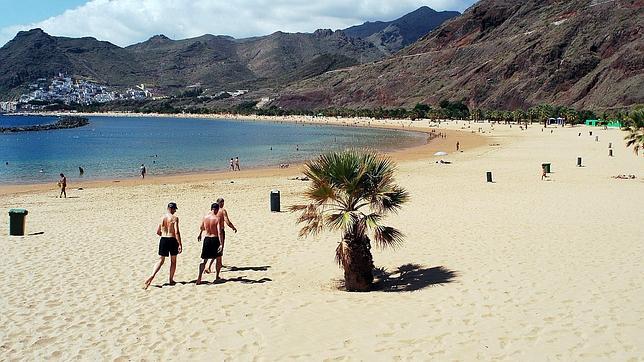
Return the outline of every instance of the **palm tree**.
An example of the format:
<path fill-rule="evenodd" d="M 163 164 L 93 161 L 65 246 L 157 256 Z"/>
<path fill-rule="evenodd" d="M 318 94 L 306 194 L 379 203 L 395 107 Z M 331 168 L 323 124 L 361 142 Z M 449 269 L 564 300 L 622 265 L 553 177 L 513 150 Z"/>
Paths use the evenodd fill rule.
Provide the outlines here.
<path fill-rule="evenodd" d="M 634 152 L 639 156 L 639 150 L 644 148 L 644 108 L 640 108 L 633 111 L 629 114 L 627 122 L 624 128 L 625 132 L 626 131 L 630 133 L 624 138 L 627 142 L 626 147 L 633 147 Z"/>
<path fill-rule="evenodd" d="M 336 261 L 344 269 L 345 285 L 347 291 L 369 291 L 373 280 L 373 271 L 374 267 L 372 258 L 370 232 L 375 243 L 381 247 L 394 247 L 402 242 L 404 235 L 395 228 L 382 225 L 381 221 L 387 214 L 398 211 L 409 198 L 407 191 L 394 183 L 395 164 L 391 160 L 372 151 L 349 150 L 348 151 L 328 153 L 306 163 L 304 173 L 312 182 L 305 195 L 311 203 L 291 206 L 291 211 L 301 211 L 298 223 L 305 224 L 299 233 L 300 237 L 316 234 L 325 229 L 342 231 L 342 240 L 336 248 Z"/>

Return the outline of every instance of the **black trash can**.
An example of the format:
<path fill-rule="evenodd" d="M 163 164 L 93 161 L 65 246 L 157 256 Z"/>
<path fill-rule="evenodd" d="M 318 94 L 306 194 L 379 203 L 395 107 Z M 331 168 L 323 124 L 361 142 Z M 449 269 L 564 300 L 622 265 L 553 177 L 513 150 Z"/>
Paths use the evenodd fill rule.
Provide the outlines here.
<path fill-rule="evenodd" d="M 488 183 L 492 183 L 493 181 L 492 172 L 486 172 L 486 176 L 487 180 Z"/>
<path fill-rule="evenodd" d="M 583 158 L 579 157 L 577 159 L 577 167 L 582 167 L 582 159 Z"/>
<path fill-rule="evenodd" d="M 271 190 L 270 195 L 270 206 L 271 212 L 280 212 L 280 191 L 278 190 Z"/>
<path fill-rule="evenodd" d="M 542 165 L 542 169 L 544 169 L 546 173 L 551 173 L 551 164 L 549 163 L 543 163 Z"/>
<path fill-rule="evenodd" d="M 26 217 L 28 213 L 28 211 L 24 209 L 10 209 L 9 212 L 10 222 L 9 235 L 14 236 L 24 236 L 25 234 Z"/>

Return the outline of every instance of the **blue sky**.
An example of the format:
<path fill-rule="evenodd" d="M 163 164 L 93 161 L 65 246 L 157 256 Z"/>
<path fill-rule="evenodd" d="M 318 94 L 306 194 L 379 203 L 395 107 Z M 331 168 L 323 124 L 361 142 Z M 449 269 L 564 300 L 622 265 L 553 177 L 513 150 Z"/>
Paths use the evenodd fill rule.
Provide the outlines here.
<path fill-rule="evenodd" d="M 392 20 L 425 5 L 438 10 L 454 10 L 463 11 L 475 2 L 474 0 L 326 0 L 322 1 L 300 0 L 0 0 L 0 47 L 13 38 L 18 31 L 39 27 L 51 35 L 77 37 L 91 36 L 123 46 L 143 41 L 156 34 L 163 34 L 175 39 L 187 38 L 207 34 L 230 35 L 238 38 L 269 34 L 278 30 L 289 32 L 310 32 L 320 28 L 338 29 L 374 20 Z"/>
<path fill-rule="evenodd" d="M 86 3 L 88 0 L 0 0 L 0 10 L 0 29 L 12 25 L 33 23 L 62 13 L 66 10 L 75 8 Z"/>

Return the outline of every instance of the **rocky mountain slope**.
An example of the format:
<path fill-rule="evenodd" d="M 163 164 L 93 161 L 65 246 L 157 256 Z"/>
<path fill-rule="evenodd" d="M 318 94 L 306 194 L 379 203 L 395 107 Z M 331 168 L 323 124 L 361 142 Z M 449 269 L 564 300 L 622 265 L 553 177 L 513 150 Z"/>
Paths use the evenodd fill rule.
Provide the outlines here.
<path fill-rule="evenodd" d="M 113 87 L 128 87 L 143 83 L 162 92 L 170 94 L 191 85 L 200 84 L 215 91 L 242 88 L 258 88 L 275 86 L 317 75 L 327 71 L 383 58 L 385 54 L 369 42 L 348 36 L 341 31 L 321 30 L 311 34 L 298 33 L 292 34 L 279 32 L 263 37 L 237 40 L 230 37 L 209 35 L 183 40 L 172 40 L 162 35 L 155 36 L 144 42 L 124 48 L 92 38 L 77 39 L 51 36 L 39 29 L 19 33 L 15 38 L 0 49 L 0 95 L 15 95 L 24 90 L 28 83 L 42 77 L 49 78 L 61 72 L 77 77 L 84 77 Z"/>
<path fill-rule="evenodd" d="M 398 19 L 387 22 L 380 21 L 372 22 L 367 22 L 361 25 L 354 26 L 343 30 L 348 36 L 364 39 L 372 43 L 387 54 L 392 54 L 413 43 L 448 20 L 461 14 L 455 11 L 446 11 L 438 12 L 426 6 L 424 6 Z"/>
<path fill-rule="evenodd" d="M 412 106 L 418 102 L 435 104 L 444 99 L 463 100 L 471 107 L 512 109 L 523 108 L 544 102 L 583 108 L 601 108 L 622 107 L 644 102 L 644 42 L 642 34 L 644 14 L 644 1 L 640 0 L 526 0 L 481 0 L 461 16 L 451 19 L 430 34 L 392 57 L 378 62 L 332 71 L 290 86 L 282 92 L 275 104 L 287 108 L 322 108 L 332 106 L 354 107 L 385 107 Z"/>

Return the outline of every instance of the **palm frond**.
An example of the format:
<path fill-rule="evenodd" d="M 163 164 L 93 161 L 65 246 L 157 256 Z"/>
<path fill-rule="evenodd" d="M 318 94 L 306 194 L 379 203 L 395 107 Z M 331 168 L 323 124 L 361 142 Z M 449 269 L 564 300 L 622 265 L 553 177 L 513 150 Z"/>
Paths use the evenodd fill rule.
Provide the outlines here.
<path fill-rule="evenodd" d="M 330 229 L 341 230 L 345 231 L 352 229 L 353 225 L 357 220 L 357 216 L 352 212 L 343 210 L 336 213 L 331 214 L 326 217 L 325 223 Z"/>
<path fill-rule="evenodd" d="M 305 192 L 305 196 L 310 199 L 321 205 L 335 199 L 336 195 L 333 188 L 327 183 L 323 181 L 314 181 L 311 187 Z"/>
<path fill-rule="evenodd" d="M 379 247 L 382 248 L 390 247 L 394 248 L 400 245 L 404 239 L 404 235 L 398 230 L 392 227 L 386 226 L 380 226 L 374 229 L 374 240 Z"/>
<path fill-rule="evenodd" d="M 297 223 L 305 224 L 300 231 L 299 234 L 300 237 L 304 237 L 313 234 L 317 234 L 323 230 L 324 226 L 324 221 L 323 210 L 315 204 L 310 204 L 308 205 L 297 205 L 291 206 L 291 210 L 296 211 L 302 211 L 302 212 L 297 221 Z"/>
<path fill-rule="evenodd" d="M 379 192 L 372 195 L 370 202 L 370 207 L 378 212 L 382 213 L 397 212 L 402 206 L 405 203 L 409 200 L 409 193 L 404 188 L 394 185 L 383 189 Z"/>
<path fill-rule="evenodd" d="M 382 220 L 383 216 L 377 213 L 372 213 L 364 216 L 364 221 L 368 229 L 375 229 L 380 226 L 379 222 Z"/>
<path fill-rule="evenodd" d="M 351 260 L 350 256 L 350 252 L 348 244 L 343 240 L 343 241 L 339 243 L 336 249 L 336 253 L 335 260 L 340 267 L 345 267 L 349 265 Z"/>

